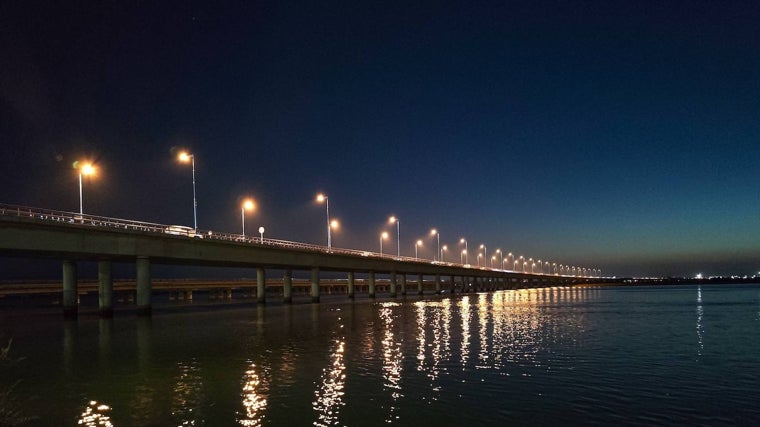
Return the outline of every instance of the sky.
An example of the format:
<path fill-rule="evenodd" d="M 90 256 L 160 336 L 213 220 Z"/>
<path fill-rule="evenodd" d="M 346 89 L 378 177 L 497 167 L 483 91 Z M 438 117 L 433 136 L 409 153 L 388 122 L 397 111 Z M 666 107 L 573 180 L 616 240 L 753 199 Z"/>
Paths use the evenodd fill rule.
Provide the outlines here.
<path fill-rule="evenodd" d="M 432 258 L 436 249 L 428 230 L 437 228 L 450 260 L 459 260 L 459 238 L 466 237 L 472 255 L 478 245 L 557 263 L 599 269 L 607 276 L 680 276 L 760 273 L 760 3 L 753 1 L 495 1 L 491 2 L 401 1 L 184 1 L 180 2 L 114 1 L 45 2 L 13 1 L 0 3 L 0 202 L 75 212 L 80 207 L 75 161 L 93 160 L 99 173 L 83 182 L 84 213 L 168 224 L 193 225 L 191 168 L 175 160 L 178 147 L 195 155 L 199 229 L 240 233 L 242 197 L 253 196 L 258 208 L 247 216 L 246 230 L 265 226 L 267 238 L 326 244 L 325 206 L 314 202 L 319 191 L 329 196 L 330 214 L 342 224 L 332 235 L 333 246 L 377 251 L 383 229 L 393 237 L 383 245 L 386 252 L 396 249 L 395 228 L 386 222 L 391 214 L 400 217 L 401 254 L 414 255 L 414 242 L 423 239 L 420 256 Z M 1 260 L 7 275 L 30 273 L 31 263 L 17 259 Z"/>

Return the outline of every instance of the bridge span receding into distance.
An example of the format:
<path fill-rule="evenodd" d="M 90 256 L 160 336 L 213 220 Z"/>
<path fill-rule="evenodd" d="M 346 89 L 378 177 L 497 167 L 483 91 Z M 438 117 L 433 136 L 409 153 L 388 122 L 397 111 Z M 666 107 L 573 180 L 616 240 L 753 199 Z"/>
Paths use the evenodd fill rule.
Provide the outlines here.
<path fill-rule="evenodd" d="M 282 297 L 284 302 L 292 303 L 293 271 L 310 271 L 311 302 L 320 302 L 320 272 L 346 272 L 347 296 L 354 298 L 356 273 L 366 274 L 367 293 L 370 298 L 375 298 L 378 276 L 387 277 L 389 296 L 396 297 L 399 291 L 406 292 L 407 276 L 417 283 L 417 292 L 422 295 L 426 276 L 434 278 L 435 293 L 441 293 L 444 287 L 452 293 L 481 289 L 493 290 L 603 282 L 605 278 L 514 271 L 332 247 L 229 233 L 195 230 L 191 228 L 10 205 L 0 205 L 0 256 L 61 259 L 63 267 L 62 288 L 62 304 L 65 317 L 76 317 L 78 312 L 77 261 L 98 261 L 98 289 L 99 311 L 103 317 L 112 317 L 114 282 L 111 274 L 112 262 L 134 263 L 136 267 L 136 303 L 139 314 L 151 313 L 152 283 L 150 269 L 153 264 L 256 268 L 256 300 L 264 304 L 266 297 L 266 269 L 283 270 Z"/>

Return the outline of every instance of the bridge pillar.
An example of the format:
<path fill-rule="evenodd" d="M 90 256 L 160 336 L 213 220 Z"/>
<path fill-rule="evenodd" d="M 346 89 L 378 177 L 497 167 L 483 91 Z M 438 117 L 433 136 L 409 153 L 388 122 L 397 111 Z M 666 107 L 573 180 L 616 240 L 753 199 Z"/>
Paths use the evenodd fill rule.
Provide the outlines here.
<path fill-rule="evenodd" d="M 368 291 L 370 299 L 371 298 L 375 298 L 376 296 L 375 272 L 370 270 L 369 275 L 369 287 Z"/>
<path fill-rule="evenodd" d="M 418 281 L 417 279 L 418 285 L 418 295 L 423 295 L 423 274 L 418 274 Z"/>
<path fill-rule="evenodd" d="M 78 299 L 77 280 L 76 263 L 73 261 L 64 260 L 63 263 L 63 296 L 62 294 L 63 312 L 64 318 L 71 319 L 76 319 L 78 312 Z"/>
<path fill-rule="evenodd" d="M 320 300 L 320 291 L 319 287 L 320 283 L 319 274 L 319 268 L 314 266 L 311 270 L 311 299 L 313 303 L 318 303 Z"/>
<path fill-rule="evenodd" d="M 348 272 L 348 296 L 351 300 L 355 298 L 355 273 L 353 272 Z"/>
<path fill-rule="evenodd" d="M 99 289 L 98 293 L 99 301 L 99 313 L 101 317 L 108 318 L 113 317 L 113 293 L 112 266 L 111 261 L 105 260 L 101 260 L 98 264 L 98 269 Z"/>
<path fill-rule="evenodd" d="M 288 304 L 292 303 L 292 269 L 286 269 L 284 273 L 283 282 L 283 302 Z"/>
<path fill-rule="evenodd" d="M 451 274 L 450 279 L 450 292 L 453 296 L 455 294 L 456 288 L 455 276 Z"/>
<path fill-rule="evenodd" d="M 265 303 L 266 278 L 265 269 L 260 267 L 257 270 L 257 303 L 261 304 Z"/>
<path fill-rule="evenodd" d="M 403 272 L 400 276 L 400 281 L 401 295 L 404 296 L 406 295 L 406 274 L 404 273 Z"/>
<path fill-rule="evenodd" d="M 396 273 L 391 271 L 390 276 L 390 293 L 393 298 L 397 297 L 397 280 Z"/>
<path fill-rule="evenodd" d="M 440 293 L 441 295 L 441 278 L 439 273 L 436 273 L 435 278 L 435 293 L 439 295 Z"/>
<path fill-rule="evenodd" d="M 137 301 L 137 310 L 139 315 L 150 315 L 152 310 L 151 305 L 151 300 L 152 288 L 150 270 L 150 260 L 146 257 L 138 257 L 136 261 Z"/>

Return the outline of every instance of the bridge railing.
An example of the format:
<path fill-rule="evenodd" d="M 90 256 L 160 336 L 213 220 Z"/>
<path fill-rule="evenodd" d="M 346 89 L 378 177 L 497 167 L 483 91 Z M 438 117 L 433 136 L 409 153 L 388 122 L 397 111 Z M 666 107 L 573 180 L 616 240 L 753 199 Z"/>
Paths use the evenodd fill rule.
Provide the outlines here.
<path fill-rule="evenodd" d="M 169 225 L 100 216 L 16 205 L 0 204 L 0 216 L 30 218 L 39 221 L 76 225 L 83 225 L 127 230 L 201 239 L 209 239 L 249 244 L 302 250 L 316 252 L 349 255 L 407 262 L 423 262 L 446 266 L 518 273 L 526 273 L 512 270 L 503 270 L 484 267 L 473 267 L 468 264 L 453 263 L 405 256 L 399 256 L 360 250 L 333 247 L 276 239 L 207 230 L 196 230 L 191 227 L 175 225 Z M 529 274 L 566 277 L 581 277 L 540 273 Z"/>

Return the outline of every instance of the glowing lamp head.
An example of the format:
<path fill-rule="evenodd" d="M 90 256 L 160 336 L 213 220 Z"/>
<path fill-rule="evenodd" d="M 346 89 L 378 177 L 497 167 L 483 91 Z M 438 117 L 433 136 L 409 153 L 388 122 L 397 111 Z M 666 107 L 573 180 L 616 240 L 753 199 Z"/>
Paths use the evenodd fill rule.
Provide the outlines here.
<path fill-rule="evenodd" d="M 447 246 L 448 245 L 443 245 L 441 249 L 444 251 L 446 251 L 448 249 Z"/>
<path fill-rule="evenodd" d="M 316 201 L 320 203 L 324 202 L 327 198 L 328 197 L 321 193 L 316 196 Z"/>
<path fill-rule="evenodd" d="M 254 209 L 255 207 L 255 205 L 253 201 L 249 199 L 248 199 L 243 202 L 243 208 L 250 211 Z"/>
<path fill-rule="evenodd" d="M 336 220 L 332 220 L 330 223 L 330 228 L 333 229 L 338 229 L 339 227 L 339 222 Z"/>
<path fill-rule="evenodd" d="M 422 240 L 418 240 L 416 243 L 417 246 L 422 246 L 423 243 Z"/>
<path fill-rule="evenodd" d="M 394 216 L 391 216 L 389 219 L 389 223 L 393 224 L 394 223 L 398 222 L 398 218 Z"/>
<path fill-rule="evenodd" d="M 381 239 L 385 240 L 388 239 L 389 236 L 387 232 L 382 232 L 381 235 Z"/>
<path fill-rule="evenodd" d="M 80 170 L 81 174 L 86 176 L 93 175 L 96 171 L 94 166 L 90 163 L 86 163 L 80 166 Z"/>
<path fill-rule="evenodd" d="M 484 248 L 484 244 L 482 244 L 478 247 L 481 249 L 483 249 Z"/>
<path fill-rule="evenodd" d="M 434 236 L 438 233 L 436 229 L 431 229 L 430 234 L 432 235 L 430 236 Z"/>
<path fill-rule="evenodd" d="M 467 241 L 463 238 L 461 238 L 460 241 L 460 243 L 464 243 Z"/>
<path fill-rule="evenodd" d="M 465 249 L 463 249 L 462 252 L 462 254 L 467 254 L 467 250 Z"/>
<path fill-rule="evenodd" d="M 258 230 L 260 234 L 263 234 L 265 231 L 265 229 L 262 225 Z"/>
<path fill-rule="evenodd" d="M 178 160 L 185 163 L 190 162 L 193 157 L 192 155 L 185 151 L 183 151 L 178 154 Z"/>

